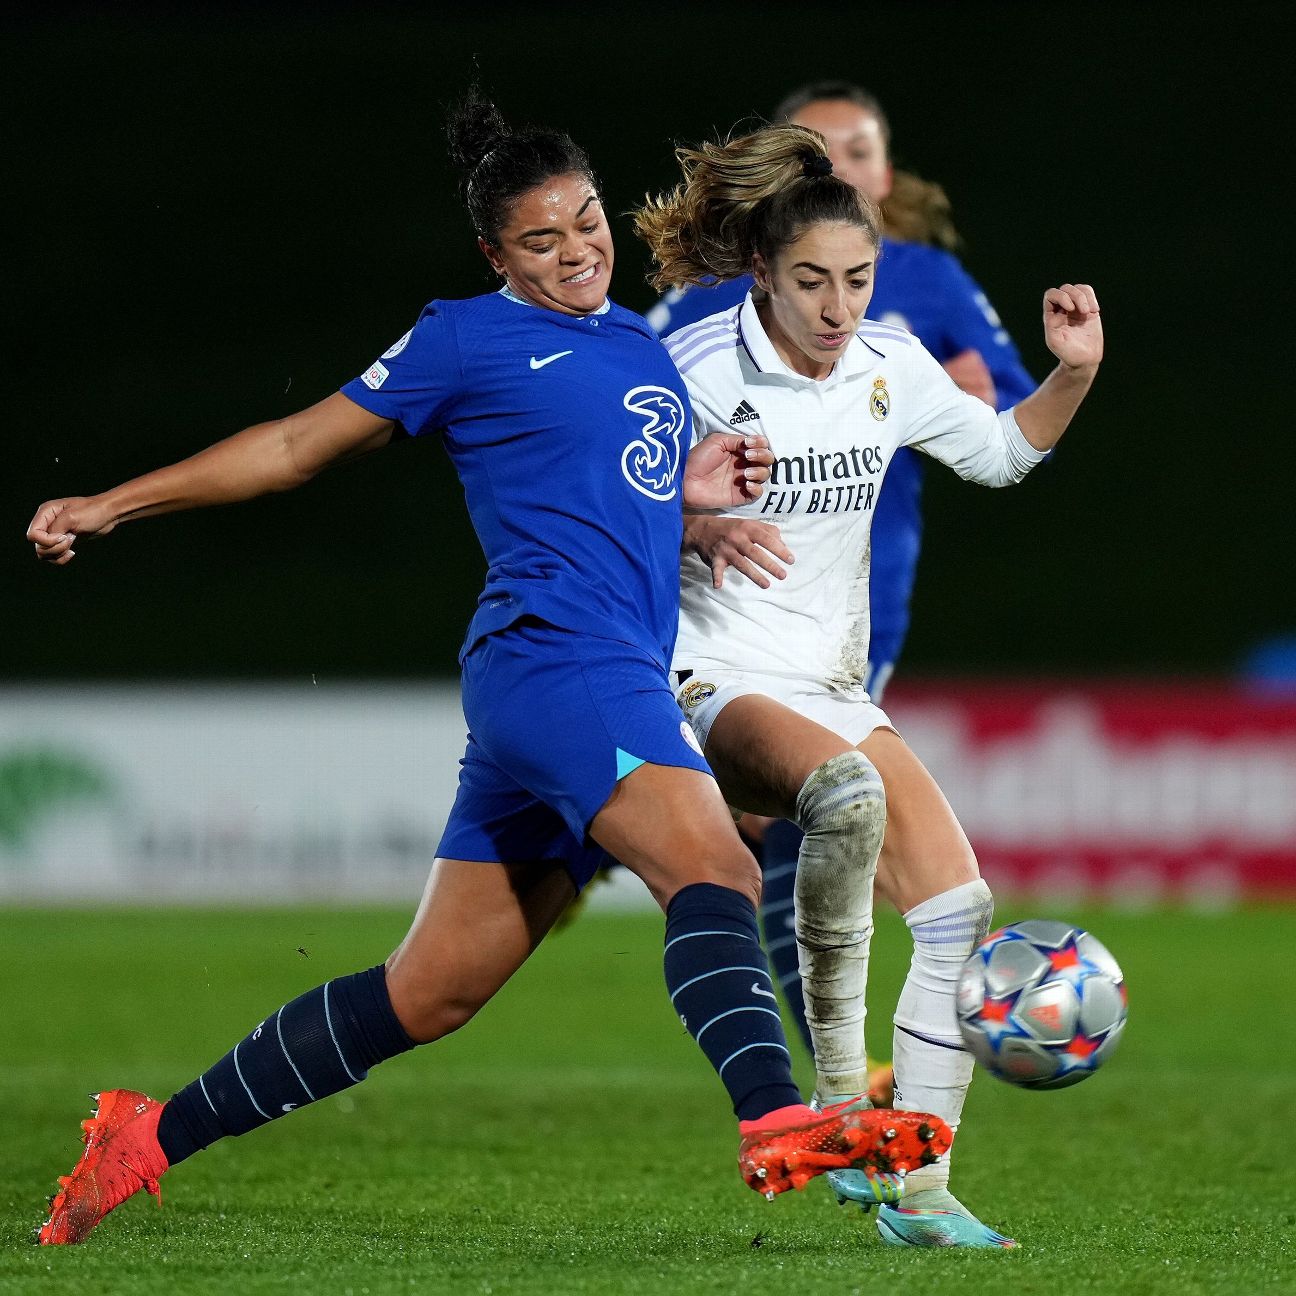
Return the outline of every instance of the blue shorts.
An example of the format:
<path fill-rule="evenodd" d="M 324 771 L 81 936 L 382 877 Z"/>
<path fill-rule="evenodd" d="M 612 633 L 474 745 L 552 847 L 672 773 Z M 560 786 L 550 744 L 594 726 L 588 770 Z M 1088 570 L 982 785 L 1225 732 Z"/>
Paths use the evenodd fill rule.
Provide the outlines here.
<path fill-rule="evenodd" d="M 607 859 L 604 852 L 587 838 L 587 829 L 620 779 L 643 763 L 689 768 L 711 773 L 673 696 L 666 670 L 647 653 L 627 644 L 568 631 L 528 618 L 478 641 L 462 662 L 462 697 L 470 732 L 455 802 L 437 853 L 446 858 L 502 862 L 563 861 L 579 890 Z"/>

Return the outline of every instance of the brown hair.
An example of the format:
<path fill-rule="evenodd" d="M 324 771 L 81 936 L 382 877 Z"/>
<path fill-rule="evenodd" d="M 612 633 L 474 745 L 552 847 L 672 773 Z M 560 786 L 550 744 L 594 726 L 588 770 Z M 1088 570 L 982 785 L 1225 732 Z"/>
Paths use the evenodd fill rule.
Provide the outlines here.
<path fill-rule="evenodd" d="M 883 225 L 887 234 L 899 240 L 937 246 L 953 252 L 962 242 L 953 223 L 950 202 L 942 186 L 908 172 L 894 171 L 891 192 L 881 205 Z"/>
<path fill-rule="evenodd" d="M 566 133 L 546 128 L 509 126 L 492 102 L 482 97 L 474 85 L 450 110 L 446 130 L 450 156 L 460 178 L 461 191 L 476 233 L 488 243 L 497 245 L 500 230 L 507 222 L 513 206 L 524 193 L 557 176 L 572 173 L 585 177 L 596 191 L 599 187 L 586 154 Z"/>
<path fill-rule="evenodd" d="M 731 279 L 750 272 L 754 252 L 770 260 L 810 225 L 825 222 L 852 224 L 863 229 L 876 246 L 880 238 L 877 211 L 854 187 L 832 175 L 825 142 L 819 133 L 790 123 L 765 128 L 724 143 L 675 150 L 684 179 L 670 194 L 648 197 L 634 219 L 635 233 L 647 243 L 659 268 L 649 278 L 656 289 L 700 282 L 708 278 Z"/>

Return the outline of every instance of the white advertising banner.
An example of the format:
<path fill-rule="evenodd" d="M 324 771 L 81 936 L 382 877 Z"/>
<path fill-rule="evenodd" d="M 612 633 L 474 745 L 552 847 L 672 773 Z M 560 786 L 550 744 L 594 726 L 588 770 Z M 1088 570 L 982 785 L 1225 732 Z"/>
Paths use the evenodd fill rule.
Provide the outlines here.
<path fill-rule="evenodd" d="M 456 790 L 465 729 L 456 686 L 447 684 L 20 689 L 0 690 L 0 902 L 414 901 L 421 891 Z M 888 712 L 946 791 L 995 890 L 1141 904 L 1169 901 L 1218 904 L 1246 896 L 1296 895 L 1296 700 L 1253 696 L 1217 687 L 906 686 L 888 695 Z M 598 904 L 651 903 L 638 881 L 617 869 L 615 882 L 594 892 Z"/>
<path fill-rule="evenodd" d="M 142 904 L 171 900 L 285 901 L 416 899 L 422 887 L 454 797 L 466 730 L 456 686 L 305 685 L 5 690 L 0 693 L 0 901 L 84 900 Z"/>

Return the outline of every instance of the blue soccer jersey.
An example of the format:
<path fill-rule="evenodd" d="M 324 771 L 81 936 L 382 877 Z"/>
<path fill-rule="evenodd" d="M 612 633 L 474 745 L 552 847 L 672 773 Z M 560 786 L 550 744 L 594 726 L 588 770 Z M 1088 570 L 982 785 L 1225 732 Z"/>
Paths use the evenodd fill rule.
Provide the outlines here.
<path fill-rule="evenodd" d="M 1015 347 L 985 295 L 954 255 L 927 245 L 884 239 L 868 318 L 905 327 L 942 363 L 971 348 L 986 360 L 995 386 L 997 409 L 1009 409 L 1036 389 Z M 873 525 L 870 594 L 872 632 L 870 658 L 874 670 L 888 668 L 898 658 L 909 623 L 909 611 L 921 542 L 922 455 L 902 447 L 893 459 L 878 501 Z M 649 323 L 664 337 L 685 326 L 741 302 L 754 284 L 750 275 L 721 283 L 671 291 L 648 314 Z M 885 679 L 870 679 L 871 691 L 880 696 Z"/>
<path fill-rule="evenodd" d="M 564 628 L 636 645 L 668 665 L 677 629 L 682 472 L 690 441 L 688 404 L 682 381 L 653 331 L 640 316 L 613 304 L 584 317 L 536 307 L 504 292 L 464 300 L 434 301 L 425 308 L 414 327 L 341 392 L 366 410 L 400 424 L 412 437 L 439 431 L 460 478 L 473 524 L 490 568 L 464 647 L 465 654 L 483 637 L 530 616 Z"/>
<path fill-rule="evenodd" d="M 643 763 L 710 771 L 674 700 L 666 672 L 677 632 L 684 462 L 690 443 L 689 403 L 679 374 L 654 332 L 641 317 L 612 304 L 587 316 L 567 316 L 504 293 L 428 304 L 414 327 L 341 392 L 369 412 L 394 421 L 412 436 L 440 432 L 461 480 L 471 517 L 490 568 L 461 656 L 464 713 L 470 730 L 458 791 L 437 855 L 454 859 L 514 862 L 562 860 L 579 889 L 605 858 L 586 832 L 618 781 Z"/>

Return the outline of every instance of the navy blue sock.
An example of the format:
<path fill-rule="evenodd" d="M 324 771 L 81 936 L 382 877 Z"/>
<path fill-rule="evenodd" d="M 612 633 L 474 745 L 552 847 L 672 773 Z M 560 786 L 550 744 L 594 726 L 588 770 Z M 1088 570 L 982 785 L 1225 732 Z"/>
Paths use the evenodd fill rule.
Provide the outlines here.
<path fill-rule="evenodd" d="M 223 1137 L 245 1133 L 291 1111 L 363 1081 L 371 1066 L 414 1047 L 391 1006 L 383 964 L 368 970 L 325 983 L 283 1006 L 218 1062 L 166 1102 L 156 1136 L 171 1166 Z"/>
<path fill-rule="evenodd" d="M 756 852 L 762 868 L 763 882 L 760 916 L 765 938 L 765 946 L 776 980 L 807 1049 L 813 1057 L 813 1046 L 806 1019 L 795 934 L 794 894 L 798 856 L 803 835 L 798 825 L 786 820 L 778 820 L 767 829 L 761 849 Z"/>
<path fill-rule="evenodd" d="M 736 890 L 708 883 L 689 885 L 677 893 L 667 908 L 664 972 L 673 1007 L 725 1084 L 739 1120 L 752 1120 L 780 1107 L 799 1103 L 803 1100 L 792 1079 L 789 1054 L 763 950 L 760 945 L 753 903 Z"/>

